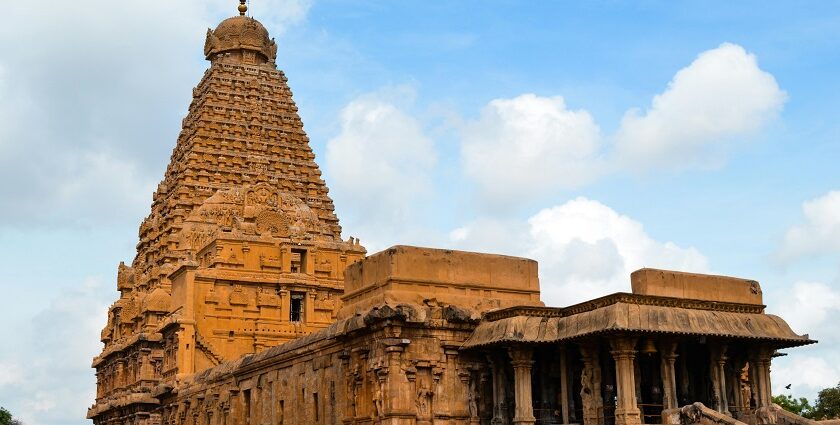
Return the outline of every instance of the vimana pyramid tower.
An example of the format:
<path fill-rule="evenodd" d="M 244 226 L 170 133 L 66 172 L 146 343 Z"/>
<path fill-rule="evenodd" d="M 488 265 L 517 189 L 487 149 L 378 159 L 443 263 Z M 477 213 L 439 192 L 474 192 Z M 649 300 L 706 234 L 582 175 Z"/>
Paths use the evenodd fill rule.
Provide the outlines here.
<path fill-rule="evenodd" d="M 211 64 L 193 92 L 193 98 L 164 177 L 153 196 L 151 212 L 140 226 L 137 254 L 130 266 L 119 264 L 117 286 L 121 296 L 108 310 L 107 324 L 100 335 L 105 348 L 93 361 L 97 379 L 96 402 L 88 414 L 98 424 L 153 409 L 155 391 L 175 387 L 179 378 L 321 329 L 333 322 L 340 305 L 345 267 L 366 255 L 357 240 L 341 241 L 339 223 L 283 72 L 275 68 L 276 44 L 261 23 L 245 15 L 241 4 L 240 15 L 222 21 L 215 30 L 208 30 L 204 53 Z"/>

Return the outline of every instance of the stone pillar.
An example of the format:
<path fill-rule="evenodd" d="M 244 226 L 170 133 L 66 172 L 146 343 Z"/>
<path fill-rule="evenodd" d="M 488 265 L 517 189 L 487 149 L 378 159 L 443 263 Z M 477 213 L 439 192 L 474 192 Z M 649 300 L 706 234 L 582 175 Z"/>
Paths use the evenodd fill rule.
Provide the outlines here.
<path fill-rule="evenodd" d="M 772 353 L 772 349 L 763 346 L 758 349 L 756 354 L 750 360 L 750 378 L 753 395 L 757 408 L 767 407 L 771 405 L 772 401 L 771 389 L 769 372 Z"/>
<path fill-rule="evenodd" d="M 316 290 L 312 290 L 307 293 L 304 309 L 304 316 L 302 322 L 309 324 L 314 323 L 315 319 L 315 302 L 317 294 Z"/>
<path fill-rule="evenodd" d="M 339 376 L 343 376 L 345 394 L 343 398 L 344 402 L 339 411 L 342 414 L 338 415 L 342 423 L 349 423 L 353 418 L 353 411 L 354 407 L 353 402 L 353 394 L 354 378 L 350 372 L 350 351 L 346 349 L 337 354 L 340 360 L 341 368 Z M 280 421 L 276 419 L 275 423 L 279 423 Z"/>
<path fill-rule="evenodd" d="M 776 411 L 772 404 L 772 400 L 770 376 L 770 366 L 773 349 L 766 346 L 761 346 L 751 362 L 751 367 L 756 366 L 754 375 L 757 382 L 757 386 L 758 395 L 755 397 L 757 405 L 755 412 L 756 420 L 759 425 L 773 425 L 777 423 L 777 416 Z"/>
<path fill-rule="evenodd" d="M 761 386 L 762 406 L 770 406 L 772 403 L 772 392 L 770 376 L 770 369 L 773 350 L 767 347 L 762 347 L 759 353 L 758 361 Z"/>
<path fill-rule="evenodd" d="M 744 402 L 741 387 L 741 374 L 744 366 L 744 362 L 738 358 L 732 358 L 727 369 L 728 374 L 727 379 L 727 388 L 731 388 L 733 397 L 729 402 L 729 408 L 732 416 L 737 418 L 743 409 Z"/>
<path fill-rule="evenodd" d="M 285 289 L 279 289 L 278 293 L 280 300 L 280 320 L 283 322 L 288 322 L 290 319 L 290 292 Z"/>
<path fill-rule="evenodd" d="M 569 424 L 569 410 L 568 367 L 566 346 L 560 346 L 558 349 L 560 364 L 560 387 L 561 415 L 563 424 Z"/>
<path fill-rule="evenodd" d="M 492 374 L 493 406 L 493 417 L 490 424 L 499 425 L 506 423 L 506 409 L 505 405 L 506 396 L 505 392 L 506 380 L 504 369 L 504 363 L 500 355 L 488 355 L 488 360 L 491 364 Z"/>
<path fill-rule="evenodd" d="M 678 356 L 676 350 L 678 345 L 677 341 L 671 340 L 664 340 L 660 343 L 661 371 L 663 395 L 663 410 L 678 408 L 676 386 L 675 363 Z"/>
<path fill-rule="evenodd" d="M 726 382 L 726 374 L 725 367 L 727 359 L 726 352 L 727 348 L 725 344 L 719 343 L 711 344 L 711 359 L 710 366 L 711 380 L 713 384 L 713 391 L 714 409 L 721 413 L 728 413 L 727 387 Z"/>
<path fill-rule="evenodd" d="M 604 421 L 603 400 L 601 392 L 601 371 L 598 352 L 598 345 L 594 342 L 589 342 L 579 345 L 584 365 L 581 375 L 581 396 L 583 412 L 583 421 L 584 425 L 603 425 Z"/>
<path fill-rule="evenodd" d="M 461 391 L 466 391 L 466 398 L 467 404 L 462 409 L 465 416 L 469 418 L 467 422 L 471 425 L 480 425 L 479 408 L 480 398 L 476 376 L 476 372 L 471 368 L 467 369 L 459 370 L 458 375 Z M 456 408 L 461 407 L 460 403 L 456 403 Z M 456 395 L 458 390 L 456 389 Z M 458 423 L 463 423 L 459 421 Z"/>
<path fill-rule="evenodd" d="M 534 424 L 536 420 L 533 414 L 531 383 L 531 369 L 534 362 L 532 359 L 532 350 L 528 347 L 517 347 L 508 349 L 512 361 L 511 363 L 514 369 L 515 414 L 513 420 L 513 424 Z"/>
<path fill-rule="evenodd" d="M 635 373 L 634 368 L 636 349 L 635 351 L 636 338 L 630 337 L 614 337 L 610 342 L 612 349 L 611 353 L 613 356 L 616 364 L 617 404 L 615 414 L 616 425 L 637 425 L 641 424 L 641 413 L 637 404 L 635 390 Z"/>
<path fill-rule="evenodd" d="M 126 375 L 125 359 L 117 359 L 116 379 L 115 380 L 116 383 L 115 388 L 120 389 L 125 386 L 127 380 L 125 375 Z"/>
<path fill-rule="evenodd" d="M 758 369 L 759 371 L 759 362 L 755 356 L 749 360 L 748 365 L 749 369 L 748 370 L 749 382 L 751 401 L 756 407 L 761 407 L 760 383 Z"/>
<path fill-rule="evenodd" d="M 401 368 L 402 357 L 406 346 L 411 342 L 407 339 L 397 338 L 389 338 L 384 340 L 387 359 L 387 366 L 380 373 L 379 379 L 382 384 L 381 394 L 383 411 L 380 412 L 381 424 L 393 424 L 406 423 L 406 418 L 415 414 L 413 393 L 407 389 L 411 388 L 408 378 Z"/>

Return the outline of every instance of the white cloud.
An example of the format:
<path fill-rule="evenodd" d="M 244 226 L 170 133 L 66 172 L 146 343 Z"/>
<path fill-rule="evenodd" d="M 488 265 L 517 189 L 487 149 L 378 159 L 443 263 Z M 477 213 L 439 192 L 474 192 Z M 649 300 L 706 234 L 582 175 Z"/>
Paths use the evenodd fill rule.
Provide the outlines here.
<path fill-rule="evenodd" d="M 599 173 L 598 157 L 599 153 L 599 129 L 590 114 L 583 110 L 568 110 L 562 97 L 540 97 L 533 94 L 525 94 L 512 99 L 494 99 L 484 108 L 479 119 L 465 124 L 460 130 L 462 141 L 462 157 L 466 175 L 475 180 L 484 196 L 495 203 L 510 202 L 512 198 L 528 197 L 558 188 L 575 187 L 590 181 Z"/>
<path fill-rule="evenodd" d="M 305 20 L 315 0 L 263 0 L 258 2 L 249 2 L 248 9 L 248 14 L 256 18 L 266 26 L 274 37 L 281 34 L 291 25 L 299 24 Z M 216 0 L 214 6 L 222 10 L 235 10 L 235 3 L 220 0 Z"/>
<path fill-rule="evenodd" d="M 598 202 L 580 197 L 561 205 L 541 210 L 524 222 L 509 221 L 505 222 L 483 219 L 453 231 L 450 235 L 450 241 L 460 248 L 498 252 L 529 257 L 539 261 L 541 286 L 544 301 L 549 305 L 562 306 L 618 291 L 629 291 L 629 274 L 640 267 L 655 267 L 700 272 L 708 271 L 707 259 L 695 249 L 679 247 L 673 243 L 656 241 L 646 233 L 641 223 L 621 214 Z"/>
<path fill-rule="evenodd" d="M 0 369 L 0 376 L 5 375 L 3 367 L 13 368 L 10 379 L 0 380 L 0 398 L 6 408 L 28 425 L 49 424 L 85 423 L 86 409 L 93 403 L 96 388 L 94 371 L 90 368 L 91 360 L 100 351 L 99 333 L 104 324 L 107 307 L 115 292 L 106 288 L 98 279 L 90 279 L 71 289 L 64 289 L 39 312 L 21 326 L 5 330 L 9 335 L 3 335 L 4 344 L 0 351 L 0 358 L 4 362 Z"/>
<path fill-rule="evenodd" d="M 840 330 L 837 326 L 836 319 L 840 313 L 840 291 L 836 283 L 832 285 L 819 282 L 797 281 L 792 286 L 770 289 L 767 297 L 772 313 L 778 313 L 791 327 L 796 333 L 808 333 L 811 339 L 817 340 L 821 343 L 808 349 L 819 351 L 828 347 L 835 347 L 840 341 Z"/>
<path fill-rule="evenodd" d="M 431 172 L 438 158 L 432 139 L 426 136 L 420 122 L 406 112 L 414 91 L 407 87 L 399 87 L 392 90 L 362 96 L 349 103 L 341 112 L 341 129 L 339 134 L 327 142 L 326 167 L 329 182 L 337 205 L 368 205 L 367 209 L 342 211 L 342 219 L 345 225 L 350 224 L 354 231 L 373 239 L 363 243 L 371 250 L 380 249 L 400 240 L 398 236 L 409 230 L 405 224 L 418 222 L 411 220 L 424 200 L 432 196 Z"/>
<path fill-rule="evenodd" d="M 8 362 L 10 363 L 0 363 L 0 388 L 5 386 L 16 385 L 22 382 L 23 378 L 22 369 L 20 365 L 14 363 Z"/>
<path fill-rule="evenodd" d="M 781 315 L 796 332 L 809 332 L 813 338 L 823 338 L 827 337 L 840 341 L 840 330 L 835 327 L 833 323 L 826 323 L 827 319 L 836 317 L 840 310 L 840 292 L 825 283 L 800 281 L 795 283 L 792 288 L 786 288 L 783 294 L 779 294 L 777 308 Z"/>
<path fill-rule="evenodd" d="M 614 156 L 620 167 L 643 172 L 652 168 L 681 169 L 695 167 L 704 168 L 720 166 L 725 157 L 725 153 L 739 140 L 756 132 L 779 113 L 787 95 L 780 89 L 772 75 L 758 67 L 756 57 L 737 44 L 724 43 L 717 48 L 703 52 L 687 67 L 680 70 L 669 83 L 667 90 L 654 98 L 651 107 L 643 113 L 636 110 L 627 111 L 616 137 L 616 149 Z"/>
<path fill-rule="evenodd" d="M 774 394 L 792 394 L 798 397 L 804 396 L 814 403 L 818 392 L 825 388 L 836 386 L 840 380 L 840 366 L 836 361 L 836 353 L 822 356 L 810 355 L 800 352 L 787 357 L 780 358 L 773 361 L 771 381 Z M 791 389 L 785 389 L 786 385 L 791 385 Z"/>
<path fill-rule="evenodd" d="M 191 97 L 190 87 L 196 84 L 207 65 L 202 52 L 205 29 L 236 13 L 236 2 L 188 0 L 184 1 L 114 2 L 96 0 L 81 6 L 72 2 L 14 2 L 4 6 L 6 22 L 0 29 L 0 44 L 6 46 L 0 61 L 0 180 L 15 183 L 0 185 L 0 198 L 17 207 L 0 210 L 0 226 L 25 227 L 34 224 L 63 224 L 80 221 L 80 217 L 97 224 L 134 219 L 151 203 L 150 187 L 162 178 L 163 169 L 176 140 Z M 262 1 L 254 12 L 276 36 L 288 26 L 304 20 L 312 0 L 274 0 L 267 4 Z M 75 198 L 66 198 L 68 189 L 75 190 Z M 120 210 L 102 209 L 103 205 L 117 206 Z"/>
<path fill-rule="evenodd" d="M 837 281 L 832 285 L 820 282 L 798 281 L 791 286 L 771 288 L 765 291 L 765 298 L 769 306 L 770 313 L 777 314 L 789 324 L 794 332 L 808 334 L 811 339 L 818 340 L 818 344 L 790 350 L 790 356 L 776 359 L 773 364 L 773 385 L 776 394 L 790 394 L 807 397 L 813 401 L 819 390 L 837 385 L 840 380 L 840 367 L 836 360 L 836 348 L 840 341 L 840 329 L 837 325 L 836 319 L 840 313 L 840 291 L 837 286 Z M 783 387 L 789 384 L 793 387 L 788 390 Z"/>
<path fill-rule="evenodd" d="M 840 191 L 831 191 L 820 197 L 804 202 L 802 208 L 805 223 L 791 227 L 786 233 L 784 242 L 778 254 L 783 261 L 788 261 L 814 254 L 840 253 Z"/>
<path fill-rule="evenodd" d="M 477 182 L 484 199 L 499 205 L 514 198 L 527 200 L 556 190 L 580 187 L 607 173 L 622 171 L 680 170 L 690 168 L 709 168 L 721 165 L 729 151 L 742 140 L 758 132 L 780 112 L 787 97 L 771 74 L 759 68 L 756 57 L 737 44 L 724 43 L 719 47 L 703 52 L 688 66 L 677 72 L 664 92 L 654 97 L 650 108 L 644 112 L 634 109 L 626 113 L 610 145 L 605 144 L 597 124 L 586 110 L 568 110 L 562 97 L 541 97 L 529 93 L 510 99 L 495 99 L 484 108 L 479 118 L 461 126 L 462 158 L 466 175 Z"/>

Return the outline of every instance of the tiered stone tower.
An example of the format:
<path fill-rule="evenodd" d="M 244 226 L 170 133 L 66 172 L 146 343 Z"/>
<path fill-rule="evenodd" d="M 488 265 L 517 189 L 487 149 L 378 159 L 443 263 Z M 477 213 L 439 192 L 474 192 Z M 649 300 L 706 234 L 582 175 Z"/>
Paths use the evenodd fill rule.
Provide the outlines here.
<path fill-rule="evenodd" d="M 257 20 L 245 15 L 246 7 L 240 4 L 240 15 L 221 22 L 215 30 L 208 30 L 204 53 L 211 64 L 197 87 L 164 177 L 153 196 L 151 213 L 140 225 L 136 257 L 130 266 L 119 264 L 117 287 L 121 297 L 109 308 L 107 323 L 100 336 L 105 348 L 92 362 L 97 374 L 97 398 L 88 415 L 97 423 L 109 423 L 146 415 L 158 406 L 158 395 L 177 390 L 180 380 L 202 370 L 321 329 L 332 323 L 340 306 L 345 266 L 365 256 L 365 249 L 355 240 L 343 241 L 332 200 L 316 163 L 284 74 L 275 66 L 276 44 Z"/>

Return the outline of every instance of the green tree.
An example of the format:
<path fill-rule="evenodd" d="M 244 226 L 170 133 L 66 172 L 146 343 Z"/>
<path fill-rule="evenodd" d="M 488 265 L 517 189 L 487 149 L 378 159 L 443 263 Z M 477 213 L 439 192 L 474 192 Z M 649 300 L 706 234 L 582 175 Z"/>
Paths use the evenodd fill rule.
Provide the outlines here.
<path fill-rule="evenodd" d="M 11 413 L 6 409 L 0 406 L 0 425 L 23 425 L 19 420 L 13 418 Z"/>
<path fill-rule="evenodd" d="M 789 395 L 779 395 L 777 396 L 773 396 L 772 401 L 781 407 L 785 410 L 806 418 L 814 418 L 814 410 L 807 399 L 803 397 L 796 399 Z"/>
<path fill-rule="evenodd" d="M 838 385 L 834 387 L 824 389 L 819 392 L 814 407 L 814 419 L 820 420 L 829 419 L 836 419 L 840 418 L 840 382 Z"/>
<path fill-rule="evenodd" d="M 12 416 L 10 412 L 6 409 L 2 407 L 0 407 L 0 425 L 10 425 L 12 418 Z"/>

